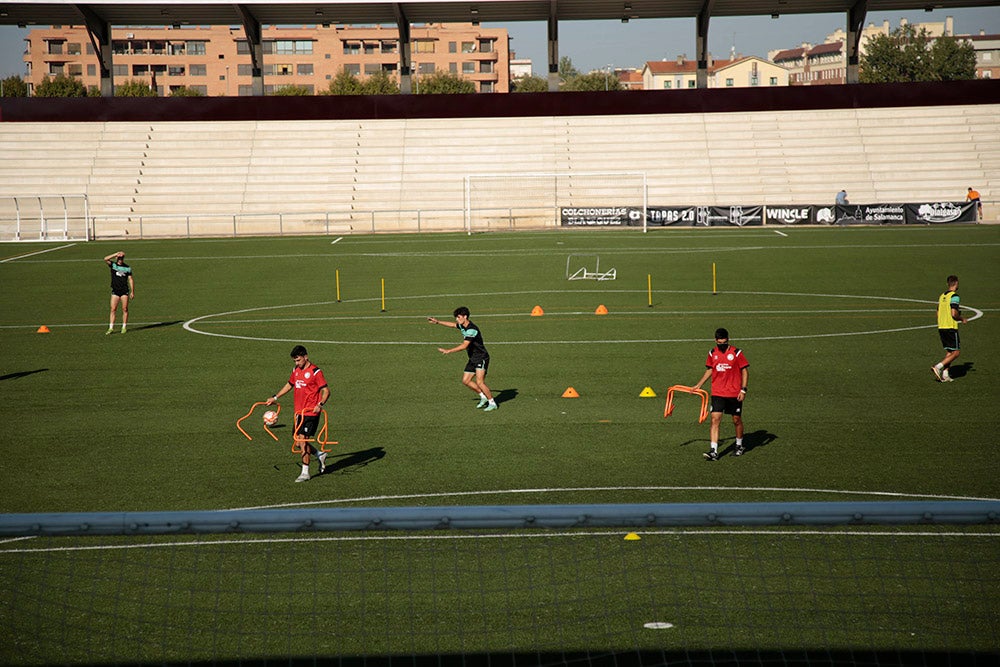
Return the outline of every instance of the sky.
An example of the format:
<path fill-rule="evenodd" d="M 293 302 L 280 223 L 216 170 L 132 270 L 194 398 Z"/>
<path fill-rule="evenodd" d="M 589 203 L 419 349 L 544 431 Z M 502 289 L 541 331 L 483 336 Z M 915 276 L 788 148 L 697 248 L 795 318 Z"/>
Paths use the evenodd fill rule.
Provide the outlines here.
<path fill-rule="evenodd" d="M 647 61 L 676 59 L 680 54 L 695 59 L 695 19 L 649 19 L 632 21 L 626 24 L 616 21 L 568 21 L 559 23 L 559 52 L 561 57 L 569 57 L 578 71 L 585 72 L 611 67 L 641 69 Z M 846 27 L 845 14 L 783 15 L 777 19 L 762 17 L 711 18 L 709 29 L 709 47 L 714 57 L 727 59 L 733 46 L 738 54 L 766 57 L 769 50 L 796 48 L 806 41 L 817 45 L 837 29 Z M 880 25 L 886 18 L 894 29 L 904 17 L 911 23 L 943 22 L 948 15 L 954 17 L 956 34 L 978 34 L 982 29 L 988 34 L 1000 34 L 1000 7 L 954 10 L 868 13 L 865 23 Z M 517 57 L 532 59 L 533 74 L 544 77 L 547 70 L 547 25 L 543 22 L 515 22 L 503 25 L 483 24 L 487 27 L 506 27 L 512 37 L 511 46 Z M 10 26 L 0 26 L 0 78 L 16 74 L 24 75 L 23 40 L 29 30 Z"/>

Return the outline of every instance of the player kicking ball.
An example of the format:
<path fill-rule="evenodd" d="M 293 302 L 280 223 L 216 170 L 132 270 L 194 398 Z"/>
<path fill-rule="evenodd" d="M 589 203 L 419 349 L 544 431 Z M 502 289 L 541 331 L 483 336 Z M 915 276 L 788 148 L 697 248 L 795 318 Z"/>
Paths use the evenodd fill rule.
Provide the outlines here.
<path fill-rule="evenodd" d="M 718 328 L 715 333 L 715 346 L 709 351 L 706 361 L 706 372 L 693 388 L 698 389 L 711 377 L 711 400 L 710 451 L 704 453 L 704 457 L 711 462 L 719 459 L 718 448 L 720 424 L 723 414 L 731 414 L 736 433 L 735 456 L 741 456 L 744 452 L 743 443 L 744 427 L 742 419 L 742 409 L 747 390 L 749 363 L 740 349 L 730 345 L 728 331 L 724 328 Z"/>
<path fill-rule="evenodd" d="M 427 318 L 430 323 L 459 329 L 464 339 L 458 346 L 449 349 L 443 348 L 438 348 L 439 352 L 445 355 L 463 350 L 467 351 L 468 359 L 461 382 L 480 397 L 477 408 L 481 408 L 486 412 L 496 410 L 498 406 L 485 380 L 488 369 L 490 358 L 485 346 L 480 329 L 469 319 L 471 313 L 467 307 L 463 306 L 455 309 L 454 314 L 455 322 L 442 321 L 432 317 Z"/>

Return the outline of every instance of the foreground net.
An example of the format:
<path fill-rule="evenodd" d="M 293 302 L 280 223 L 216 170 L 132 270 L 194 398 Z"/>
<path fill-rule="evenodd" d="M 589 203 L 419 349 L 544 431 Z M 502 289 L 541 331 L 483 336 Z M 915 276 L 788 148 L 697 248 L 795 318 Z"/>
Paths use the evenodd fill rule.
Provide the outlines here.
<path fill-rule="evenodd" d="M 136 535 L 143 526 L 126 518 L 123 536 L 68 536 L 10 540 L 0 545 L 0 625 L 4 630 L 0 659 L 3 664 L 282 663 L 321 659 L 347 664 L 779 664 L 938 664 L 942 661 L 993 664 L 1000 656 L 1000 558 L 997 503 L 986 503 L 978 525 L 939 525 L 937 513 L 918 512 L 919 525 L 874 526 L 851 517 L 851 526 L 795 527 L 796 515 L 786 512 L 745 518 L 743 522 L 781 526 L 734 527 L 723 509 L 699 513 L 707 527 L 665 527 L 653 508 L 645 515 L 623 510 L 624 522 L 645 524 L 633 532 L 609 527 L 463 530 Z M 479 522 L 547 524 L 539 509 L 502 508 Z M 470 521 L 445 515 L 470 508 L 420 508 L 440 526 Z M 245 514 L 217 513 L 223 533 L 249 529 Z M 311 510 L 300 519 L 322 528 L 333 510 Z M 591 524 L 586 506 L 569 506 L 564 515 Z M 200 531 L 197 522 L 171 521 L 171 532 Z M 371 510 L 383 517 L 378 523 L 392 525 L 391 510 Z M 84 531 L 103 532 L 98 517 Z M 42 518 L 25 532 L 45 532 Z"/>

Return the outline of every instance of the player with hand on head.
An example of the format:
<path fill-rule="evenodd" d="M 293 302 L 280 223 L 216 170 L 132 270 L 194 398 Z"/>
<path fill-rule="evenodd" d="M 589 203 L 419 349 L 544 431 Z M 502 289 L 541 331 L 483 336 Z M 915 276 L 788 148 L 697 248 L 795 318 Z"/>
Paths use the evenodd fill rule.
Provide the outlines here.
<path fill-rule="evenodd" d="M 709 461 L 718 461 L 718 446 L 720 425 L 723 413 L 731 415 L 735 427 L 736 439 L 734 455 L 741 456 L 744 452 L 743 442 L 744 428 L 742 417 L 742 409 L 748 386 L 748 369 L 749 363 L 743 354 L 742 350 L 729 344 L 729 332 L 724 328 L 718 328 L 715 333 L 715 346 L 709 351 L 706 361 L 706 371 L 693 389 L 698 389 L 711 377 L 711 405 L 710 450 L 703 455 Z"/>
<path fill-rule="evenodd" d="M 485 346 L 481 332 L 477 326 L 469 319 L 471 313 L 467 307 L 462 306 L 454 310 L 454 322 L 442 321 L 432 317 L 427 318 L 430 323 L 459 329 L 463 337 L 462 343 L 452 349 L 438 348 L 439 353 L 446 354 L 466 350 L 468 355 L 468 361 L 465 367 L 462 379 L 462 383 L 479 396 L 480 400 L 476 407 L 489 411 L 496 410 L 498 406 L 485 380 L 488 369 L 490 358 Z"/>
<path fill-rule="evenodd" d="M 296 429 L 294 434 L 295 438 L 315 438 L 318 430 L 319 418 L 324 405 L 330 396 L 330 392 L 322 370 L 310 362 L 306 348 L 297 344 L 291 351 L 290 355 L 294 362 L 294 367 L 288 380 L 282 388 L 264 403 L 269 406 L 277 402 L 279 398 L 290 391 L 294 391 L 293 397 Z M 319 474 L 325 472 L 326 453 L 320 451 L 310 443 L 304 441 L 301 461 L 302 465 L 301 473 L 295 482 L 304 482 L 310 480 L 310 454 L 315 452 L 319 465 Z"/>
<path fill-rule="evenodd" d="M 111 272 L 110 322 L 106 335 L 112 334 L 114 329 L 117 306 L 121 304 L 122 314 L 122 321 L 121 334 L 126 333 L 129 312 L 128 308 L 135 291 L 134 280 L 131 267 L 125 261 L 125 254 L 123 250 L 106 256 L 104 260 Z"/>

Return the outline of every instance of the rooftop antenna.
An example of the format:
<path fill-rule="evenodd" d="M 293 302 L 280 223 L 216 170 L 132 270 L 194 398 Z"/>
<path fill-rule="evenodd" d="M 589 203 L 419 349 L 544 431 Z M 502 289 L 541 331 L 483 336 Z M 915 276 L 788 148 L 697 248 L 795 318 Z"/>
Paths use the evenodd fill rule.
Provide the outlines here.
<path fill-rule="evenodd" d="M 731 47 L 730 56 L 730 60 L 733 61 L 736 59 L 736 44 L 735 46 L 736 38 L 736 34 L 734 31 L 733 35 L 733 39 Z"/>

